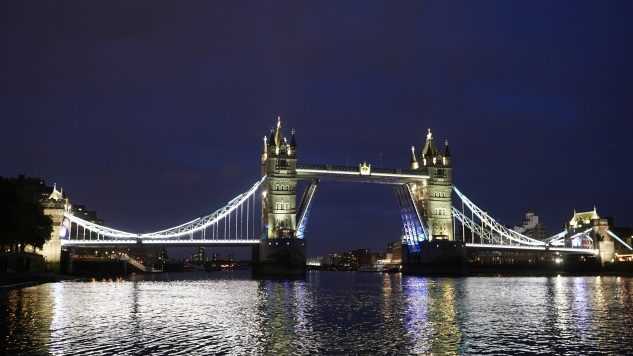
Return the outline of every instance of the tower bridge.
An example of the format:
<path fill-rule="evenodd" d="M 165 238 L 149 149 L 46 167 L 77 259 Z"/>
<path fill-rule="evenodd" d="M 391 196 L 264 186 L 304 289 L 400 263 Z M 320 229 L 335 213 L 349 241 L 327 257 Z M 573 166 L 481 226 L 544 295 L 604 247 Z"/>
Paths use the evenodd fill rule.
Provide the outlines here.
<path fill-rule="evenodd" d="M 289 141 L 283 134 L 281 119 L 278 118 L 276 126 L 264 137 L 260 163 L 261 177 L 249 188 L 212 213 L 198 217 L 177 226 L 153 232 L 142 233 L 128 232 L 86 221 L 72 214 L 68 204 L 63 205 L 63 218 L 59 227 L 54 230 L 59 234 L 49 244 L 63 248 L 102 246 L 200 246 L 252 246 L 256 251 L 258 269 L 263 273 L 283 274 L 302 273 L 305 269 L 305 248 L 309 215 L 319 183 L 324 180 L 393 185 L 402 220 L 401 236 L 405 266 L 415 267 L 426 266 L 431 268 L 438 262 L 458 265 L 469 251 L 495 252 L 520 251 L 540 255 L 553 253 L 594 257 L 605 263 L 613 260 L 616 249 L 629 251 L 633 249 L 609 229 L 596 214 L 574 216 L 568 228 L 543 241 L 537 240 L 507 228 L 478 206 L 452 184 L 452 159 L 447 140 L 442 150 L 437 149 L 430 128 L 418 155 L 415 147 L 411 147 L 409 167 L 392 169 L 376 168 L 364 161 L 357 166 L 343 166 L 323 164 L 299 164 L 297 140 L 293 129 Z M 297 185 L 298 181 L 308 181 L 308 186 L 297 200 Z M 50 261 L 59 260 L 59 250 L 56 256 L 46 256 Z"/>

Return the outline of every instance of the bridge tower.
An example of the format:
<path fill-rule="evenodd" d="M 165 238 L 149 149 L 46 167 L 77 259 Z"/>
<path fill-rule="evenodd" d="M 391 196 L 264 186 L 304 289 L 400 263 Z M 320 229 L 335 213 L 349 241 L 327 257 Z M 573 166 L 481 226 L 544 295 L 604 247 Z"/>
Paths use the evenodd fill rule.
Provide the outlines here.
<path fill-rule="evenodd" d="M 436 148 L 431 130 L 429 129 L 423 146 L 419 156 L 416 156 L 414 146 L 411 151 L 412 155 L 410 169 L 424 171 L 428 174 L 429 178 L 419 182 L 409 184 L 412 200 L 420 217 L 426 236 L 415 248 L 407 247 L 407 253 L 403 254 L 403 267 L 405 272 L 416 273 L 463 273 L 465 258 L 465 250 L 462 242 L 455 240 L 453 225 L 452 206 L 452 164 L 448 141 L 446 141 L 442 152 Z"/>
<path fill-rule="evenodd" d="M 447 139 L 445 142 L 444 152 L 440 153 L 433 145 L 433 138 L 430 128 L 426 138 L 425 148 L 422 153 L 423 165 L 428 168 L 429 178 L 425 193 L 425 214 L 427 217 L 430 238 L 434 240 L 440 239 L 454 241 L 452 214 L 452 169 L 450 153 Z"/>
<path fill-rule="evenodd" d="M 426 141 L 422 149 L 419 159 L 413 155 L 412 160 L 411 169 L 418 169 L 427 170 L 430 178 L 420 184 L 416 184 L 414 191 L 416 192 L 415 201 L 418 210 L 422 212 L 428 234 L 429 241 L 438 240 L 454 240 L 452 213 L 452 169 L 451 158 L 448 141 L 445 141 L 445 146 L 442 153 L 435 147 L 432 133 L 430 128 L 426 136 Z"/>
<path fill-rule="evenodd" d="M 262 155 L 262 176 L 267 176 L 264 201 L 264 222 L 267 239 L 288 238 L 294 238 L 296 231 L 296 192 L 297 178 L 296 169 L 297 163 L 295 134 L 293 130 L 290 142 L 283 135 L 280 118 L 278 118 L 276 129 L 270 131 L 270 136 L 264 138 L 264 151 Z"/>
<path fill-rule="evenodd" d="M 63 232 L 61 232 L 64 215 L 70 208 L 70 204 L 68 198 L 64 196 L 63 191 L 58 191 L 55 184 L 53 190 L 47 198 L 41 200 L 44 214 L 50 217 L 52 221 L 52 227 L 51 238 L 43 246 L 40 252 L 45 259 L 48 271 L 49 270 L 56 272 L 60 271 L 61 256 L 62 250 L 60 237 Z"/>
<path fill-rule="evenodd" d="M 599 259 L 602 264 L 613 262 L 615 255 L 615 243 L 613 238 L 608 234 L 609 228 L 608 220 L 600 217 L 595 206 L 592 211 L 577 212 L 574 210 L 573 216 L 567 225 L 567 236 L 565 239 L 565 247 L 572 248 L 593 248 L 599 251 Z M 591 230 L 587 235 L 581 232 Z"/>
<path fill-rule="evenodd" d="M 276 126 L 269 135 L 264 137 L 264 146 L 261 158 L 261 175 L 267 177 L 262 195 L 262 223 L 264 227 L 258 253 L 258 265 L 256 270 L 262 274 L 301 274 L 305 272 L 305 244 L 303 239 L 297 238 L 297 210 L 296 203 L 297 175 L 296 171 L 297 163 L 297 147 L 294 129 L 289 140 L 283 135 L 281 119 L 278 117 Z"/>

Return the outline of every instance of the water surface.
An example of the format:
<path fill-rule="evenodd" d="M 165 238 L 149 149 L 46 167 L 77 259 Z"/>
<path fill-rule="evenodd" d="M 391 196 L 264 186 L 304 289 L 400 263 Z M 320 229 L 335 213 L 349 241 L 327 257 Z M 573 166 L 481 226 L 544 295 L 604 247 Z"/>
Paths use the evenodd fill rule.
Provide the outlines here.
<path fill-rule="evenodd" d="M 488 354 L 525 353 L 560 354 L 625 353 L 633 348 L 633 277 L 516 277 L 423 278 L 389 274 L 349 272 L 310 272 L 304 281 L 255 281 L 246 273 L 184 274 L 163 275 L 134 280 L 53 283 L 11 291 L 0 296 L 0 353 L 19 354 L 146 354 L 169 355 L 208 354 L 430 354 Z"/>

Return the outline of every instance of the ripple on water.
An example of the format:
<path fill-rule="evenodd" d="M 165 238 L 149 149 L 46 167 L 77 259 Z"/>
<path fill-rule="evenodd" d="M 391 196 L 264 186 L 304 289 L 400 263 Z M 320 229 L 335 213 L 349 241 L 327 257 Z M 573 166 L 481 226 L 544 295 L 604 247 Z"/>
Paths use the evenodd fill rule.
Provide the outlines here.
<path fill-rule="evenodd" d="M 11 291 L 0 297 L 1 352 L 12 354 L 144 354 L 167 355 L 213 354 L 373 354 L 503 354 L 520 352 L 537 354 L 566 353 L 617 353 L 633 345 L 633 278 L 558 277 L 516 278 L 436 278 L 404 277 L 398 274 L 348 273 L 308 273 L 306 281 L 254 281 L 244 275 L 191 275 L 180 275 L 179 280 L 149 281 L 62 282 Z"/>

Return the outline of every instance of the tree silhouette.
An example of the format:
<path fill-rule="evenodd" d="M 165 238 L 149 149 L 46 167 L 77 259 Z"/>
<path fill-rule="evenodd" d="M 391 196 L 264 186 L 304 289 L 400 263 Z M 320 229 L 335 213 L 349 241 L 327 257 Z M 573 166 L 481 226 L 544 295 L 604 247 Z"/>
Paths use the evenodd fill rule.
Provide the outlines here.
<path fill-rule="evenodd" d="M 39 190 L 34 189 L 34 187 L 23 180 L 8 179 L 0 178 L 0 245 L 9 247 L 13 252 L 23 252 L 27 244 L 39 248 L 49 239 L 52 231 L 52 221 L 49 216 L 44 215 L 42 207 L 39 200 Z"/>

